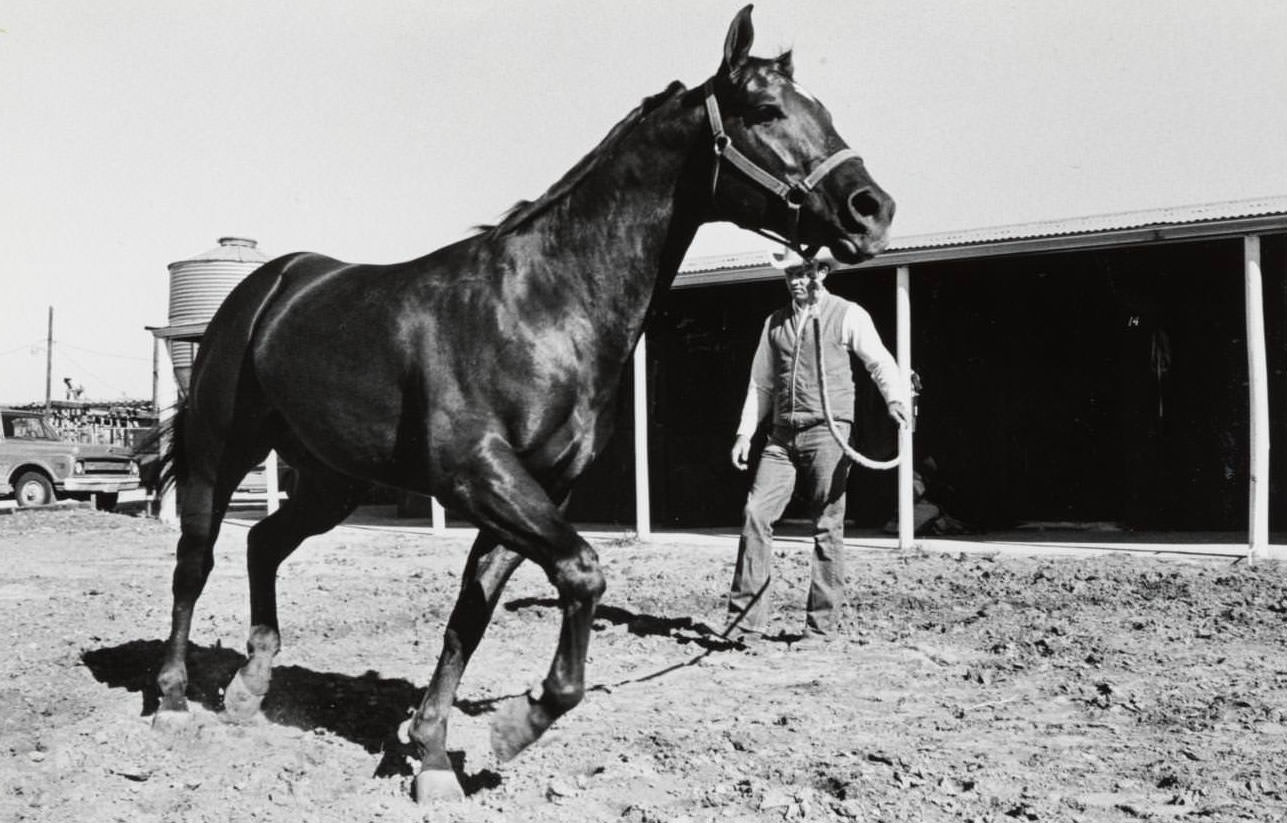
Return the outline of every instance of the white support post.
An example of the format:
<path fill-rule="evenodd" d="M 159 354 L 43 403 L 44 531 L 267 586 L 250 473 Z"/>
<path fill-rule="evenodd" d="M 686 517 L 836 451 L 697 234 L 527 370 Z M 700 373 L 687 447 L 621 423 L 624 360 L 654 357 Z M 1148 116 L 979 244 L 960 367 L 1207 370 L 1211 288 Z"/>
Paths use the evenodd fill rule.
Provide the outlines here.
<path fill-rule="evenodd" d="M 1248 361 L 1250 432 L 1250 472 L 1248 560 L 1267 558 L 1269 543 L 1269 422 L 1268 385 L 1264 323 L 1260 237 L 1248 234 L 1244 239 L 1246 332 Z"/>
<path fill-rule="evenodd" d="M 265 492 L 267 513 L 271 515 L 277 511 L 280 505 L 280 493 L 278 479 L 278 457 L 276 451 L 272 449 L 264 460 Z"/>
<path fill-rule="evenodd" d="M 914 546 L 915 521 L 913 439 L 914 417 L 907 426 L 899 429 L 898 502 L 898 545 L 900 550 L 908 550 Z M 897 358 L 905 396 L 910 401 L 912 396 L 911 376 L 912 372 L 911 351 L 910 273 L 907 265 L 897 267 L 896 300 Z M 911 416 L 915 408 L 908 407 L 907 412 Z"/>
<path fill-rule="evenodd" d="M 638 540 L 648 540 L 651 536 L 649 484 L 648 438 L 646 334 L 640 336 L 633 355 L 633 408 L 635 485 L 636 533 Z"/>
<path fill-rule="evenodd" d="M 443 534 L 446 528 L 445 515 L 445 507 L 435 498 L 431 498 L 431 532 L 436 535 Z"/>
<path fill-rule="evenodd" d="M 171 425 L 178 399 L 178 386 L 173 365 L 170 345 L 165 345 L 166 367 L 159 369 L 156 376 L 156 403 L 158 410 L 158 424 L 164 429 Z M 164 488 L 156 488 L 156 508 L 158 520 L 168 525 L 176 525 L 179 521 L 177 506 L 177 489 L 172 481 Z M 162 451 L 170 447 L 170 442 L 173 434 L 169 433 L 157 444 Z"/>

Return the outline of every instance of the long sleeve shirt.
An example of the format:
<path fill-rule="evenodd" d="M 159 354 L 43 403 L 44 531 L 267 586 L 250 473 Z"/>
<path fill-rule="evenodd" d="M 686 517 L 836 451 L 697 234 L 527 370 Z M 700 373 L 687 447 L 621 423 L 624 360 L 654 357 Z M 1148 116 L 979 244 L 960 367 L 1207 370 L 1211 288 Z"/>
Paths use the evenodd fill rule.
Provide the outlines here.
<path fill-rule="evenodd" d="M 841 341 L 843 348 L 857 357 L 864 365 L 887 404 L 894 402 L 906 404 L 905 389 L 897 363 L 883 344 L 868 312 L 854 302 L 843 300 L 845 305 L 840 326 Z M 770 328 L 774 315 L 770 315 L 765 321 L 752 364 L 748 388 L 737 430 L 738 435 L 752 436 L 761 420 L 773 411 L 774 397 L 778 389 L 775 351 Z M 794 329 L 803 329 L 818 309 L 818 304 L 802 307 L 792 303 Z M 816 357 L 811 348 L 808 352 L 794 352 L 795 356 Z M 842 300 L 824 291 L 821 299 Z M 851 412 L 846 408 L 842 413 L 847 420 Z"/>

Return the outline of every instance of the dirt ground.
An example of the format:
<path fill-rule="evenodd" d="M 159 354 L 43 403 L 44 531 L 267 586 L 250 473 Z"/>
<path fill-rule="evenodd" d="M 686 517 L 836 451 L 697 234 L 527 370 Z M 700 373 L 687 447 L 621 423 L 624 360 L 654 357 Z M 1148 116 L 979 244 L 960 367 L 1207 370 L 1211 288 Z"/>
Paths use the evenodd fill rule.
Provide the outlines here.
<path fill-rule="evenodd" d="M 850 557 L 852 607 L 840 638 L 823 648 L 800 649 L 784 639 L 747 651 L 718 640 L 733 543 L 598 541 L 610 585 L 594 625 L 586 700 L 521 757 L 500 766 L 488 751 L 487 723 L 495 706 L 542 677 L 553 651 L 557 624 L 552 592 L 535 568 L 520 568 L 462 685 L 449 737 L 468 798 L 459 804 L 419 809 L 408 800 L 409 768 L 393 734 L 427 681 L 470 540 L 347 526 L 308 543 L 283 569 L 280 591 L 284 643 L 262 724 L 235 727 L 218 719 L 220 690 L 240 661 L 247 628 L 243 526 L 227 526 L 195 624 L 190 662 L 195 723 L 169 736 L 149 726 L 157 699 L 151 683 L 167 627 L 174 532 L 155 520 L 77 509 L 0 516 L 0 629 L 7 652 L 0 666 L 0 819 L 18 821 L 545 821 L 979 821 L 1284 820 L 1287 816 L 1287 579 L 1283 565 L 1116 554 L 1088 558 L 854 550 Z M 799 631 L 807 557 L 805 543 L 781 544 L 776 602 L 784 634 Z"/>

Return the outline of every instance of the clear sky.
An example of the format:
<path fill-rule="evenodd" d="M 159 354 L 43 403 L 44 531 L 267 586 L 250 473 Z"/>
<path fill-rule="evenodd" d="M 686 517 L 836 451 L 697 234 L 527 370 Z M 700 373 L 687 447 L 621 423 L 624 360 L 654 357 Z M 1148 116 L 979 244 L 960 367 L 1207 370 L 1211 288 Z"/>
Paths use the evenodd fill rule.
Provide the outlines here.
<path fill-rule="evenodd" d="M 717 67 L 728 24 L 743 0 L 341 1 L 272 3 L 261 0 L 4 0 L 0 13 L 0 403 L 44 400 L 46 312 L 55 307 L 54 397 L 69 376 L 93 399 L 150 398 L 152 338 L 143 326 L 167 323 L 168 264 L 210 248 L 224 235 L 252 236 L 270 256 L 307 249 L 358 262 L 392 262 L 418 256 L 497 219 L 515 200 L 537 197 L 643 98 L 674 80 L 697 86 Z M 897 235 L 1287 193 L 1287 3 L 1277 0 L 1107 0 L 879 2 L 872 0 L 764 0 L 755 7 L 756 55 L 794 47 L 798 80 L 832 109 L 840 133 L 864 155 L 874 176 L 898 201 Z M 724 225 L 699 233 L 693 255 L 762 250 L 766 241 Z"/>

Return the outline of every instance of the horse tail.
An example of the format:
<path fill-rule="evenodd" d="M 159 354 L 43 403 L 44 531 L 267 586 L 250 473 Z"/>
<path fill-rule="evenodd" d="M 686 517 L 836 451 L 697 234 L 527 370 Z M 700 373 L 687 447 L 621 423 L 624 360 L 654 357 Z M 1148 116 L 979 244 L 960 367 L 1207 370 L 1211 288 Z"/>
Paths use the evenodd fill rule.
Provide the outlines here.
<path fill-rule="evenodd" d="M 184 478 L 187 473 L 185 450 L 183 443 L 188 411 L 185 399 L 180 399 L 175 405 L 173 414 L 163 426 L 168 429 L 158 463 L 157 487 L 163 489 Z"/>
<path fill-rule="evenodd" d="M 140 465 L 140 479 L 144 487 L 158 494 L 186 475 L 186 462 L 182 441 L 188 413 L 186 401 L 180 398 L 171 408 L 173 413 L 156 424 L 142 437 L 137 440 L 131 454 Z"/>

